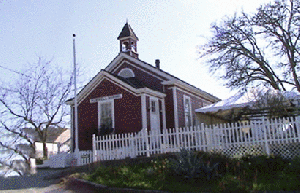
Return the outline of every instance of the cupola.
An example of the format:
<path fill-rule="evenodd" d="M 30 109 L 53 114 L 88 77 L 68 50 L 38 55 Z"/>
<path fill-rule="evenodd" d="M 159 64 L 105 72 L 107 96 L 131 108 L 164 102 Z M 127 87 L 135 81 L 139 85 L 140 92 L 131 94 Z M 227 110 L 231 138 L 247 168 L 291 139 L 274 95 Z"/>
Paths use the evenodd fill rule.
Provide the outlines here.
<path fill-rule="evenodd" d="M 137 41 L 139 40 L 135 33 L 133 31 L 130 25 L 129 25 L 127 21 L 123 28 L 120 34 L 117 39 L 120 41 L 120 52 L 125 53 L 135 58 L 138 58 L 137 45 Z"/>

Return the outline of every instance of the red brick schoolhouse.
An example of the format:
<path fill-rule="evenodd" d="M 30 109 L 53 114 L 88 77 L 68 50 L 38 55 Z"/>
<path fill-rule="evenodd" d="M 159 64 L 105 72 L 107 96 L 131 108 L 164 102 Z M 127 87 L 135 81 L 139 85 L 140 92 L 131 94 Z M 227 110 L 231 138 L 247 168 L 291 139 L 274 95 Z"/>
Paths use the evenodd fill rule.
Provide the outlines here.
<path fill-rule="evenodd" d="M 120 52 L 106 68 L 101 70 L 77 95 L 78 109 L 78 141 L 80 150 L 92 150 L 92 134 L 101 135 L 116 133 L 138 132 L 143 128 L 150 130 L 159 132 L 164 128 L 174 128 L 192 126 L 198 123 L 196 117 L 195 110 L 206 105 L 219 101 L 218 98 L 187 83 L 161 69 L 159 60 L 155 60 L 155 66 L 147 63 L 139 59 L 137 47 L 138 38 L 128 23 L 126 23 L 117 39 L 120 41 Z M 73 99 L 67 102 L 74 109 L 74 101 Z M 71 122 L 74 122 L 74 111 L 71 111 Z M 73 136 L 73 142 L 72 146 L 75 147 L 75 141 Z M 74 124 L 70 123 L 72 128 Z M 72 130 L 74 135 L 74 128 Z"/>

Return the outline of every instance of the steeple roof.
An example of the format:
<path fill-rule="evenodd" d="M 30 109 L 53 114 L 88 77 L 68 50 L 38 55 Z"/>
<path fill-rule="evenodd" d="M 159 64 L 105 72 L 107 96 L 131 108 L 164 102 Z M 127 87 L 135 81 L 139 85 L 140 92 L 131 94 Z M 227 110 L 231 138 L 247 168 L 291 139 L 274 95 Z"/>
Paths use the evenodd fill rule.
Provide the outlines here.
<path fill-rule="evenodd" d="M 128 23 L 127 21 L 126 23 L 122 29 L 121 33 L 120 34 L 117 39 L 119 40 L 120 39 L 126 37 L 132 37 L 137 40 L 139 40 L 135 33 L 133 31 L 131 27 Z"/>

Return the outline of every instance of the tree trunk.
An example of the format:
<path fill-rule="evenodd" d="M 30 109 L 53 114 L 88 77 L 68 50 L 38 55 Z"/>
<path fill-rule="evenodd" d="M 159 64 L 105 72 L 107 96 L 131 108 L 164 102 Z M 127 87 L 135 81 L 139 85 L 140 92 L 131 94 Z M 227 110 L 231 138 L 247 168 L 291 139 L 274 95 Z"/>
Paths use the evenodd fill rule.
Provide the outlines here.
<path fill-rule="evenodd" d="M 48 158 L 47 151 L 46 142 L 43 142 L 43 158 L 46 159 Z"/>

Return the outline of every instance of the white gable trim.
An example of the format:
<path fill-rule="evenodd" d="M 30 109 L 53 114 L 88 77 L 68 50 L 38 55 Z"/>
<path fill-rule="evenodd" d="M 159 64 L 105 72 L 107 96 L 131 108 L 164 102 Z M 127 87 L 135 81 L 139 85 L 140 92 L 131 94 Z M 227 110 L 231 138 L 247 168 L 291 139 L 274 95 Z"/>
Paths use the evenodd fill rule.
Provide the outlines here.
<path fill-rule="evenodd" d="M 118 63 L 124 58 L 129 59 L 127 60 L 134 62 L 132 63 L 136 63 L 144 68 L 149 70 L 156 74 L 169 80 L 175 80 L 175 78 L 155 68 L 154 66 L 152 67 L 139 60 L 132 57 L 124 53 L 120 53 L 105 69 L 105 70 L 109 72 L 113 72 L 116 66 L 120 64 Z M 148 71 L 147 73 L 149 73 Z"/>
<path fill-rule="evenodd" d="M 156 78 L 162 81 L 166 81 L 160 77 L 150 73 L 147 71 L 139 67 L 134 65 L 131 63 L 126 63 L 132 67 L 142 71 L 150 75 L 151 76 Z M 117 71 L 121 66 L 124 62 L 125 64 L 125 61 L 122 61 L 119 66 L 115 68 L 112 72 L 113 73 Z"/>
<path fill-rule="evenodd" d="M 147 69 L 155 74 L 152 74 L 130 63 L 127 64 L 131 65 L 140 70 L 142 70 L 150 75 L 160 79 L 161 80 L 163 80 L 159 77 L 154 75 L 156 74 L 160 76 L 166 78 L 167 82 L 165 79 L 162 83 L 164 85 L 175 85 L 179 87 L 183 88 L 192 93 L 194 93 L 194 95 L 200 95 L 207 100 L 214 102 L 218 101 L 220 100 L 216 97 L 205 92 L 186 83 L 166 73 L 161 71 L 153 66 L 153 67 L 148 65 L 143 62 L 124 53 L 121 53 L 104 69 L 109 72 L 114 72 L 119 68 L 117 65 L 121 66 L 122 62 L 120 64 L 120 61 L 124 58 L 125 58 L 134 63 L 136 63 L 146 69 Z"/>
<path fill-rule="evenodd" d="M 127 84 L 115 77 L 104 71 L 101 71 L 83 90 L 78 94 L 78 104 L 79 104 L 104 80 L 107 80 L 117 85 L 130 92 L 136 96 L 140 96 L 141 94 L 145 93 L 149 95 L 154 96 L 161 98 L 163 98 L 167 95 L 166 94 L 156 91 L 152 90 L 148 88 L 141 88 L 137 89 Z M 69 104 L 73 104 L 74 102 L 75 101 L 71 101 L 67 103 Z"/>

